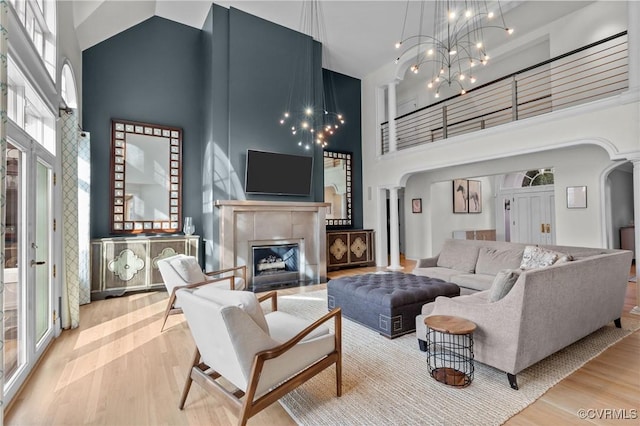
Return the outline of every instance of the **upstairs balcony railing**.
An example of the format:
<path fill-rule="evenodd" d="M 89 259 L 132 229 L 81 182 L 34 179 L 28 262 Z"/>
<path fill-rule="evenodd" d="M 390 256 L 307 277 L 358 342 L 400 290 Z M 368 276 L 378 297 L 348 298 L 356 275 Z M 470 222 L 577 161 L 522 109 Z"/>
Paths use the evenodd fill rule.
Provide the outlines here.
<path fill-rule="evenodd" d="M 535 116 L 604 98 L 623 92 L 628 88 L 628 56 L 627 31 L 615 35 L 527 68 L 470 90 L 466 94 L 455 96 L 396 118 L 397 149 L 401 150 L 522 119 Z M 381 124 L 382 153 L 389 153 L 389 121 Z"/>

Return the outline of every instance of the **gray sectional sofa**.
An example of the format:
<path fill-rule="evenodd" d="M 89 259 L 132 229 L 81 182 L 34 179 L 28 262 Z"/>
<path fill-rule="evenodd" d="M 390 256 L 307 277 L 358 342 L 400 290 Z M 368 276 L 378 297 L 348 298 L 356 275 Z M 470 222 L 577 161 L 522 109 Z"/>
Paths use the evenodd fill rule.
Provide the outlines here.
<path fill-rule="evenodd" d="M 495 241 L 473 240 L 465 240 L 447 239 L 439 255 L 431 258 L 419 259 L 412 274 L 427 276 L 440 279 L 457 284 L 461 289 L 461 294 L 467 294 L 490 289 L 496 274 L 503 269 L 515 269 L 520 267 L 526 244 L 511 243 Z"/>
<path fill-rule="evenodd" d="M 437 257 L 419 260 L 413 274 L 430 276 L 459 284 L 464 295 L 452 298 L 440 297 L 422 307 L 422 314 L 416 317 L 416 333 L 422 350 L 426 350 L 424 318 L 430 315 L 454 315 L 473 321 L 477 326 L 474 336 L 474 352 L 476 360 L 506 372 L 512 387 L 517 390 L 516 374 L 528 367 L 613 321 L 619 328 L 632 258 L 631 251 L 559 246 L 540 246 L 569 256 L 547 267 L 518 271 L 526 245 L 493 241 L 447 240 Z M 515 283 L 505 296 L 496 301 L 490 301 L 494 276 L 502 269 L 517 270 Z"/>

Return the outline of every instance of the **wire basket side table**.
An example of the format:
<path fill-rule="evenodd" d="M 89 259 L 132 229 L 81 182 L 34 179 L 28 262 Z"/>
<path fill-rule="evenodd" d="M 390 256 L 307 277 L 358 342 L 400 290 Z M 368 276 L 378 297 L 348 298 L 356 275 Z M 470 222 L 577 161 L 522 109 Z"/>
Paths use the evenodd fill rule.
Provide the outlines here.
<path fill-rule="evenodd" d="M 424 322 L 427 327 L 427 353 L 430 375 L 439 382 L 456 387 L 466 387 L 473 381 L 474 371 L 473 340 L 473 333 L 476 328 L 476 324 L 468 320 L 459 317 L 442 315 L 436 315 L 425 318 Z"/>

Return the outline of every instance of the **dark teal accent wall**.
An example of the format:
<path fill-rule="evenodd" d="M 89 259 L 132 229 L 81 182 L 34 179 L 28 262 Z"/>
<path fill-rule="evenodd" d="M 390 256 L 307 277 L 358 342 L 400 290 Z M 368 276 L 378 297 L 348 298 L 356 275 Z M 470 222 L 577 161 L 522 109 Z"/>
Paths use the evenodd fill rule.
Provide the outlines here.
<path fill-rule="evenodd" d="M 202 172 L 200 163 L 202 132 L 202 82 L 201 34 L 200 30 L 158 17 L 153 17 L 88 49 L 83 52 L 83 128 L 91 134 L 91 238 L 110 236 L 110 210 L 109 206 L 110 128 L 112 119 L 124 119 L 183 128 L 183 215 L 194 217 L 196 228 L 200 230 L 202 209 L 200 186 Z"/>
<path fill-rule="evenodd" d="M 204 233 L 207 268 L 217 268 L 219 232 L 218 228 L 219 210 L 212 204 L 217 200 L 242 200 L 297 201 L 306 202 L 323 200 L 323 169 L 322 150 L 315 145 L 309 152 L 299 147 L 287 127 L 279 125 L 279 121 L 286 108 L 289 96 L 301 98 L 307 87 L 292 87 L 292 75 L 300 64 L 301 56 L 311 57 L 315 85 L 312 97 L 319 99 L 322 95 L 321 46 L 307 36 L 233 8 L 227 9 L 213 5 L 203 29 L 203 56 L 207 62 L 203 84 L 206 101 L 203 158 L 203 192 L 206 222 Z M 259 194 L 245 194 L 244 187 L 247 149 L 312 156 L 314 160 L 311 195 L 307 196 L 290 196 Z M 284 169 L 273 173 L 287 173 Z"/>
<path fill-rule="evenodd" d="M 362 225 L 360 97 L 360 80 L 322 70 L 322 46 L 305 35 L 232 8 L 228 9 L 213 4 L 201 31 L 155 16 L 83 52 L 83 125 L 92 135 L 92 238 L 109 235 L 109 176 L 110 124 L 112 117 L 181 127 L 184 131 L 183 182 L 184 215 L 194 217 L 197 233 L 203 237 L 205 251 L 203 256 L 207 268 L 217 267 L 219 233 L 216 200 L 245 199 L 282 201 L 323 201 L 323 150 L 316 145 L 309 151 L 300 148 L 288 129 L 278 123 L 290 95 L 293 70 L 298 66 L 301 54 L 308 56 L 311 48 L 314 85 L 313 96 L 318 100 L 322 97 L 323 78 L 329 72 L 333 78 L 337 101 L 348 122 L 332 140 L 330 148 L 354 153 L 354 226 Z M 314 156 L 312 193 L 306 197 L 244 194 L 245 153 L 249 149 Z M 293 98 L 299 97 L 306 89 L 294 86 Z"/>
<path fill-rule="evenodd" d="M 352 228 L 363 228 L 363 186 L 362 181 L 361 122 L 361 80 L 339 73 L 323 69 L 323 80 L 326 100 L 335 99 L 336 111 L 344 115 L 345 123 L 332 137 L 326 149 L 338 151 L 349 152 L 353 153 L 352 198 Z"/>
<path fill-rule="evenodd" d="M 277 201 L 323 201 L 323 171 L 322 150 L 316 147 L 307 151 L 297 145 L 297 140 L 291 133 L 288 126 L 280 126 L 279 121 L 287 106 L 288 98 L 301 99 L 307 90 L 306 79 L 295 80 L 292 76 L 300 67 L 305 58 L 313 55 L 313 76 L 308 77 L 315 85 L 313 97 L 320 99 L 322 89 L 321 46 L 305 35 L 246 13 L 231 7 L 229 13 L 229 152 L 231 165 L 243 184 L 245 172 L 247 149 L 257 149 L 281 153 L 313 156 L 314 160 L 311 195 L 307 196 L 291 196 L 247 194 L 246 199 Z M 230 193 L 230 199 L 239 199 L 236 194 Z M 274 170 L 274 173 L 286 173 L 286 170 Z M 294 103 L 293 107 L 304 108 Z M 292 82 L 297 85 L 292 88 Z"/>
<path fill-rule="evenodd" d="M 228 183 L 235 180 L 229 169 L 229 66 L 229 9 L 213 4 L 203 26 L 202 39 L 202 53 L 204 64 L 202 100 L 204 104 L 203 113 L 203 136 L 201 153 L 202 181 L 203 224 L 202 231 L 205 266 L 207 270 L 217 269 L 219 256 L 218 248 L 219 234 L 219 210 L 214 206 L 215 199 L 227 199 L 231 190 Z"/>

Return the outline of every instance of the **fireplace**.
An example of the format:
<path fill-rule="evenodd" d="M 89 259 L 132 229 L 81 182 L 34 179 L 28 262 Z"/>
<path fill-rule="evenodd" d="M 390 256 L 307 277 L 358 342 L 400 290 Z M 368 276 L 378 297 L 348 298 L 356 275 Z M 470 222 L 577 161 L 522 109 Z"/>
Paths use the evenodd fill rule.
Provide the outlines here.
<path fill-rule="evenodd" d="M 252 273 L 252 290 L 258 292 L 284 286 L 288 284 L 297 284 L 301 281 L 300 258 L 300 242 L 271 242 L 267 244 L 261 243 L 251 245 Z"/>
<path fill-rule="evenodd" d="M 317 284 L 326 281 L 326 238 L 325 211 L 329 204 L 312 202 L 282 202 L 243 200 L 217 200 L 216 205 L 220 210 L 220 267 L 224 269 L 240 265 L 247 265 L 247 281 L 250 287 L 254 284 L 254 258 L 252 246 L 268 246 L 284 244 L 298 244 L 298 279 L 300 283 Z M 260 291 L 281 286 L 287 281 L 292 282 L 293 278 L 280 277 L 277 282 L 256 284 Z"/>

